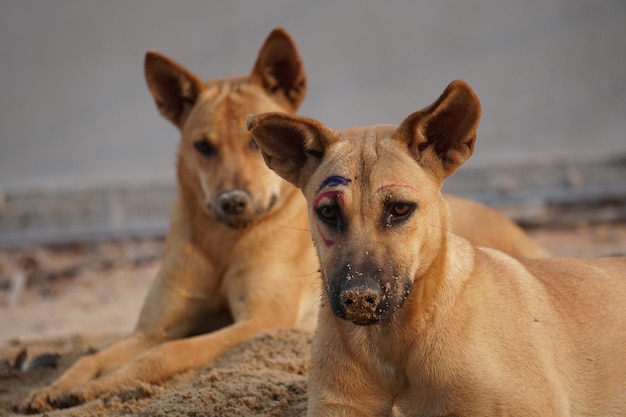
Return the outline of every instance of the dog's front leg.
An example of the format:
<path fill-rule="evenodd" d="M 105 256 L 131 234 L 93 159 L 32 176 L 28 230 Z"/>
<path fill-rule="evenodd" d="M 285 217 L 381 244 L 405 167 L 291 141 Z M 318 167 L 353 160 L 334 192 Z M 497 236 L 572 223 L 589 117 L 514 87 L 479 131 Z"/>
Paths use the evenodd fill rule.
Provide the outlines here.
<path fill-rule="evenodd" d="M 52 404 L 56 402 L 66 393 L 75 387 L 99 376 L 126 363 L 149 348 L 150 344 L 142 334 L 134 333 L 133 335 L 116 343 L 103 351 L 81 357 L 76 363 L 51 385 L 31 393 L 21 407 L 24 412 L 36 412 L 53 410 Z"/>
<path fill-rule="evenodd" d="M 112 373 L 91 381 L 73 390 L 58 400 L 54 405 L 59 408 L 70 407 L 106 395 L 145 389 L 145 383 L 158 384 L 176 375 L 187 371 L 199 369 L 213 361 L 216 357 L 235 346 L 251 338 L 262 331 L 277 328 L 292 328 L 296 323 L 299 299 L 299 294 L 294 294 L 280 303 L 276 303 L 283 291 L 290 291 L 283 285 L 273 282 L 275 278 L 267 279 L 248 276 L 246 277 L 232 277 L 233 283 L 227 291 L 227 299 L 235 323 L 213 332 L 183 339 L 172 340 L 156 346 L 144 354 Z"/>
<path fill-rule="evenodd" d="M 51 410 L 57 406 L 89 400 L 95 398 L 84 395 L 74 395 L 73 392 L 80 392 L 82 386 L 88 386 L 90 381 L 100 378 L 106 380 L 108 374 L 115 373 L 125 365 L 132 363 L 152 348 L 166 341 L 187 336 L 200 322 L 207 323 L 216 315 L 207 310 L 207 293 L 216 292 L 216 280 L 210 277 L 216 276 L 210 264 L 200 256 L 188 245 L 177 245 L 174 250 L 167 253 L 157 277 L 150 290 L 139 318 L 136 330 L 128 337 L 99 352 L 82 357 L 51 385 L 32 392 L 20 406 L 23 412 L 39 412 Z M 108 385 L 101 383 L 103 388 Z"/>
<path fill-rule="evenodd" d="M 164 341 L 183 336 L 192 322 L 198 322 L 197 317 L 202 310 L 197 300 L 187 300 L 174 291 L 163 291 L 166 287 L 159 276 L 146 301 L 136 330 L 129 336 L 98 352 L 81 357 L 52 384 L 41 389 L 31 392 L 20 407 L 23 412 L 36 412 L 49 411 L 61 404 L 67 403 L 68 395 L 83 385 L 99 378 L 106 378 L 107 374 L 117 372 L 118 368 L 122 367 Z M 95 397 L 80 397 L 84 400 L 89 400 Z M 150 310 L 160 310 L 158 313 Z M 162 295 L 166 292 L 167 296 Z"/>
<path fill-rule="evenodd" d="M 146 384 L 159 384 L 176 375 L 184 372 L 201 368 L 208 364 L 225 351 L 248 339 L 260 331 L 262 326 L 252 321 L 242 321 L 212 333 L 183 339 L 166 342 L 153 348 L 143 355 L 114 372 L 98 379 L 90 381 L 59 398 L 53 405 L 58 408 L 65 408 L 74 406 L 103 396 L 143 390 Z"/>

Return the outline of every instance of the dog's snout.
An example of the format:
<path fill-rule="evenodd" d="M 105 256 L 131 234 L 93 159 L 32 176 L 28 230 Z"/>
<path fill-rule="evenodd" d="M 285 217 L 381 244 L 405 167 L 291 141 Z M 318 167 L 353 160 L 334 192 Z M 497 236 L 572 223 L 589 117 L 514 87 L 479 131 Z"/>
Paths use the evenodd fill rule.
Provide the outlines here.
<path fill-rule="evenodd" d="M 327 277 L 326 292 L 331 309 L 338 318 L 344 319 L 358 325 L 371 325 L 382 321 L 394 314 L 403 304 L 411 292 L 412 282 L 410 276 L 391 269 L 387 269 L 381 264 L 357 264 L 350 262 L 344 267 L 332 273 Z"/>
<path fill-rule="evenodd" d="M 352 288 L 342 292 L 341 299 L 344 305 L 349 308 L 355 307 L 370 308 L 374 307 L 374 308 L 378 305 L 380 293 L 371 288 Z"/>
<path fill-rule="evenodd" d="M 224 214 L 229 215 L 235 215 L 240 214 L 245 212 L 248 207 L 250 203 L 250 196 L 245 190 L 235 189 L 237 190 L 232 190 L 221 193 L 218 199 L 218 204 L 219 208 Z"/>
<path fill-rule="evenodd" d="M 379 284 L 376 280 L 369 278 L 357 279 L 346 282 L 341 289 L 339 296 L 344 309 L 346 318 L 357 324 L 369 324 L 375 321 L 378 315 L 377 311 L 383 296 L 381 288 Z"/>

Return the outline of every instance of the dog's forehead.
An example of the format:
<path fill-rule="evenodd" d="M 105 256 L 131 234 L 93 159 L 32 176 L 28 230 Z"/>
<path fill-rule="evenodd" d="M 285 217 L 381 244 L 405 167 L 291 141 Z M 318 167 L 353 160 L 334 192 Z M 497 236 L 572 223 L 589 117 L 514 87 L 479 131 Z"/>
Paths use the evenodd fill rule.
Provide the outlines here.
<path fill-rule="evenodd" d="M 375 125 L 373 126 L 352 128 L 340 131 L 336 131 L 337 141 L 333 143 L 314 181 L 316 191 L 332 186 L 341 188 L 351 192 L 359 192 L 370 197 L 377 190 L 390 184 L 412 184 L 416 182 L 420 182 L 425 174 L 406 149 L 392 137 L 398 128 L 392 125 Z"/>
<path fill-rule="evenodd" d="M 243 78 L 230 78 L 217 81 L 208 82 L 205 89 L 198 98 L 187 124 L 194 127 L 194 132 L 189 132 L 188 137 L 197 139 L 204 136 L 216 142 L 221 138 L 230 137 L 234 134 L 245 137 L 249 135 L 245 125 L 245 120 L 248 114 L 278 111 L 284 110 L 277 103 L 270 98 L 257 86 L 251 85 Z"/>
<path fill-rule="evenodd" d="M 215 112 L 221 111 L 222 107 L 230 107 L 230 110 L 239 110 L 247 114 L 268 112 L 284 110 L 258 86 L 249 84 L 248 78 L 229 78 L 221 80 L 208 82 L 205 89 L 198 99 L 197 106 L 206 108 L 206 111 Z"/>
<path fill-rule="evenodd" d="M 363 145 L 369 142 L 376 142 L 385 139 L 390 139 L 396 129 L 394 125 L 380 124 L 381 125 L 376 125 L 364 127 L 356 127 L 338 131 L 338 138 L 342 141 L 348 141 L 356 146 Z"/>
<path fill-rule="evenodd" d="M 331 154 L 335 157 L 330 157 L 340 164 L 347 164 L 351 166 L 350 171 L 357 169 L 366 161 L 366 165 L 371 166 L 373 162 L 377 160 L 379 152 L 384 148 L 388 148 L 392 141 L 392 137 L 396 130 L 396 126 L 379 124 L 365 127 L 357 127 L 336 131 L 337 139 L 333 146 Z"/>

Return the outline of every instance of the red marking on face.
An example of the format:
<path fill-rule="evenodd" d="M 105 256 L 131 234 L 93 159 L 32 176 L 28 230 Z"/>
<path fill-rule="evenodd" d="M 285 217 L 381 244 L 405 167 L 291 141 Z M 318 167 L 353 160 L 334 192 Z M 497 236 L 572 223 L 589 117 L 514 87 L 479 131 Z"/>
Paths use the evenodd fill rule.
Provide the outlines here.
<path fill-rule="evenodd" d="M 336 242 L 325 237 L 319 225 L 319 223 L 315 224 L 317 225 L 318 231 L 323 240 L 326 247 L 330 247 L 334 245 L 335 243 Z"/>
<path fill-rule="evenodd" d="M 327 191 L 317 195 L 314 199 L 312 205 L 314 209 L 316 208 L 320 200 L 327 197 L 330 198 L 335 199 L 342 207 L 344 201 L 343 192 L 339 191 Z"/>
<path fill-rule="evenodd" d="M 418 191 L 415 188 L 409 185 L 401 184 L 388 184 L 380 187 L 373 193 L 376 194 L 382 190 L 387 188 L 398 187 L 402 188 L 406 188 L 410 189 L 414 191 Z"/>

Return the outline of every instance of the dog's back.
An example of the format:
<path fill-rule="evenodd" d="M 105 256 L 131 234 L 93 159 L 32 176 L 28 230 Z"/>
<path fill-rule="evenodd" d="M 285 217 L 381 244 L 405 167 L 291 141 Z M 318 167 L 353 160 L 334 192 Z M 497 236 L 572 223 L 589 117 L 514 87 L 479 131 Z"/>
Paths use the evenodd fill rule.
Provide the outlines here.
<path fill-rule="evenodd" d="M 537 262 L 530 260 L 520 261 L 535 278 L 542 284 L 550 298 L 555 313 L 566 318 L 563 322 L 568 324 L 567 334 L 573 338 L 564 342 L 563 347 L 556 346 L 554 351 L 558 353 L 566 349 L 571 350 L 568 359 L 563 358 L 560 362 L 563 374 L 568 374 L 571 379 L 570 397 L 573 416 L 577 413 L 591 415 L 624 415 L 626 399 L 626 258 L 606 258 L 604 259 L 548 259 Z"/>
<path fill-rule="evenodd" d="M 516 257 L 537 258 L 550 257 L 549 253 L 535 242 L 524 230 L 501 213 L 494 209 L 471 200 L 445 194 L 445 198 L 453 215 L 451 219 L 453 232 L 471 241 L 474 245 L 498 249 Z"/>

